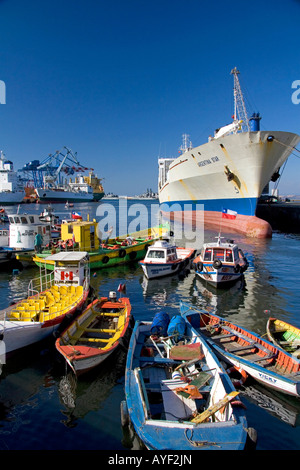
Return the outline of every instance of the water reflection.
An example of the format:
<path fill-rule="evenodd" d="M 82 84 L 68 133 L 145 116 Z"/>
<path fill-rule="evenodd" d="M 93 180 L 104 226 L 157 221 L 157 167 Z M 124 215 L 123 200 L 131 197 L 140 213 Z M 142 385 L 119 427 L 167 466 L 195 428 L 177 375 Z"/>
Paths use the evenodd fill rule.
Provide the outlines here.
<path fill-rule="evenodd" d="M 241 392 L 242 396 L 246 397 L 248 401 L 253 403 L 266 411 L 273 416 L 293 427 L 298 427 L 300 423 L 300 401 L 293 397 L 288 397 L 280 393 L 267 388 L 258 383 L 254 383 L 244 388 Z"/>
<path fill-rule="evenodd" d="M 90 411 L 101 409 L 117 383 L 120 379 L 124 377 L 125 370 L 126 354 L 123 350 L 119 349 L 99 367 L 81 377 L 77 378 L 73 372 L 67 369 L 65 374 L 61 378 L 59 382 L 58 391 L 61 404 L 65 407 L 61 411 L 65 418 L 61 422 L 67 427 L 74 427 L 78 424 L 79 420 L 84 418 Z"/>

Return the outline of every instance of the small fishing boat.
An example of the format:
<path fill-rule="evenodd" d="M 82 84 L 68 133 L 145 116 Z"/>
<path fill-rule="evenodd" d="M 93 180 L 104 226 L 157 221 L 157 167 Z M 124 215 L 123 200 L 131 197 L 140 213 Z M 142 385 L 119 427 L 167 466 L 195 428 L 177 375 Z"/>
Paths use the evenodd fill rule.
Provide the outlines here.
<path fill-rule="evenodd" d="M 51 224 L 58 219 L 49 208 L 43 211 L 40 215 L 33 213 L 19 213 L 19 212 L 9 215 L 9 246 L 5 247 L 8 254 L 15 254 L 16 258 L 24 267 L 34 265 L 33 261 L 33 257 L 35 249 L 35 240 L 36 234 L 41 235 L 43 245 L 49 244 L 58 235 L 55 226 Z M 49 251 L 47 255 L 48 257 L 51 252 Z"/>
<path fill-rule="evenodd" d="M 129 299 L 125 297 L 116 298 L 116 292 L 110 292 L 109 297 L 104 297 L 96 299 L 89 305 L 82 314 L 75 319 L 56 341 L 56 349 L 63 357 L 77 376 L 87 372 L 99 365 L 106 359 L 122 344 L 128 339 L 131 321 L 131 307 Z"/>
<path fill-rule="evenodd" d="M 166 240 L 159 240 L 149 247 L 144 259 L 139 262 L 146 277 L 149 279 L 171 275 L 177 273 L 189 265 L 195 254 L 195 249 L 181 248 L 170 243 Z"/>
<path fill-rule="evenodd" d="M 53 273 L 43 272 L 41 268 L 40 277 L 30 281 L 26 298 L 0 311 L 0 328 L 1 336 L 4 342 L 6 355 L 43 340 L 58 329 L 64 319 L 73 315 L 84 306 L 90 291 L 90 273 L 87 252 L 75 252 L 65 253 L 61 252 L 51 256 L 55 268 Z"/>
<path fill-rule="evenodd" d="M 298 358 L 300 358 L 300 329 L 291 325 L 288 323 L 278 319 L 269 317 L 267 324 L 267 335 L 269 340 L 277 346 L 281 348 Z"/>
<path fill-rule="evenodd" d="M 61 240 L 52 242 L 52 246 L 51 251 L 54 247 L 57 251 L 76 250 L 85 251 L 89 252 L 90 269 L 102 269 L 143 259 L 148 248 L 152 244 L 162 236 L 167 233 L 168 228 L 162 224 L 161 226 L 154 227 L 118 237 L 103 240 L 99 232 L 97 220 L 87 221 L 78 219 L 70 221 L 61 224 Z M 44 258 L 47 258 L 51 252 L 50 250 L 43 250 L 43 252 L 36 255 L 33 260 L 38 266 L 45 264 Z M 53 270 L 53 264 L 50 260 L 46 262 L 47 269 Z"/>
<path fill-rule="evenodd" d="M 184 321 L 184 333 L 182 337 L 182 324 L 176 322 L 183 319 L 178 315 L 171 319 L 167 328 L 165 326 L 167 314 L 160 312 L 152 321 L 136 321 L 131 337 L 127 358 L 125 378 L 125 390 L 126 400 L 121 402 L 121 416 L 122 426 L 133 425 L 135 431 L 148 450 L 193 450 L 244 449 L 247 443 L 248 432 L 245 411 L 237 397 L 238 393 L 234 388 L 227 374 L 205 340 L 194 333 L 190 325 Z"/>
<path fill-rule="evenodd" d="M 55 215 L 54 210 L 50 204 L 45 208 L 44 208 L 39 217 L 40 221 L 45 222 L 49 224 L 54 225 L 58 222 L 59 218 L 59 216 Z"/>
<path fill-rule="evenodd" d="M 215 287 L 226 287 L 237 281 L 241 277 L 248 267 L 248 262 L 242 251 L 232 239 L 222 243 L 220 233 L 216 242 L 204 244 L 200 254 L 194 259 L 193 264 L 197 275 L 203 280 Z"/>
<path fill-rule="evenodd" d="M 204 337 L 220 358 L 221 358 L 240 373 L 242 383 L 246 380 L 248 375 L 259 382 L 280 392 L 300 398 L 300 361 L 282 349 L 264 339 L 255 333 L 220 317 L 203 310 L 200 311 L 194 310 L 189 304 L 181 303 L 181 314 L 197 330 L 198 334 Z"/>

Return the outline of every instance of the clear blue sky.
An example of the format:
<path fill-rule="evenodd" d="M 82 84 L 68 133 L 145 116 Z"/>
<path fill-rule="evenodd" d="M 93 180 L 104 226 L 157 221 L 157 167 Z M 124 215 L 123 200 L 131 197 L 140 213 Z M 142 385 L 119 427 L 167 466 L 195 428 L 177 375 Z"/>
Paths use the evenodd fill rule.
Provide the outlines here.
<path fill-rule="evenodd" d="M 240 71 L 241 84 L 248 100 L 248 112 L 259 111 L 263 117 L 261 127 L 266 130 L 282 130 L 299 133 L 300 104 L 292 104 L 292 82 L 300 79 L 300 1 L 294 0 L 211 1 L 193 0 L 50 0 L 0 0 L 0 79 L 6 83 L 6 105 L 0 105 L 0 147 L 14 163 L 16 170 L 33 159 L 42 160 L 65 145 L 77 153 L 80 162 L 94 169 L 104 179 L 105 191 L 131 195 L 142 193 L 147 187 L 157 190 L 157 156 L 177 156 L 183 132 L 189 134 L 194 146 L 204 143 L 216 128 L 229 123 L 233 112 L 233 79 L 229 71 L 236 65 Z M 288 162 L 279 187 L 281 194 L 300 193 L 300 158 L 293 156 Z"/>

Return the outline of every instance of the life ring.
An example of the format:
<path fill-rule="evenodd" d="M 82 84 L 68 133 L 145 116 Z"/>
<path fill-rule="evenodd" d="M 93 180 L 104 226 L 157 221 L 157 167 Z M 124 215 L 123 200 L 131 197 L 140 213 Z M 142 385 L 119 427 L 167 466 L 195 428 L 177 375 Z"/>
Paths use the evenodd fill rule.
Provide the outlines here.
<path fill-rule="evenodd" d="M 222 267 L 222 263 L 221 260 L 217 259 L 213 261 L 213 267 L 217 270 L 221 268 Z"/>
<path fill-rule="evenodd" d="M 120 249 L 119 252 L 119 256 L 120 258 L 124 258 L 126 255 L 126 251 L 124 249 Z"/>
<path fill-rule="evenodd" d="M 104 256 L 102 260 L 103 263 L 105 264 L 109 261 L 109 257 L 108 256 Z"/>
<path fill-rule="evenodd" d="M 129 254 L 129 256 L 130 260 L 134 260 L 136 258 L 137 254 L 137 252 L 135 251 L 131 251 Z"/>
<path fill-rule="evenodd" d="M 198 262 L 197 264 L 196 262 L 196 267 L 197 271 L 200 271 L 200 273 L 203 269 L 203 263 L 202 262 Z"/>
<path fill-rule="evenodd" d="M 235 387 L 239 387 L 243 385 L 247 379 L 248 377 L 247 373 L 241 368 L 237 367 L 238 366 L 234 366 L 226 370 L 229 375 L 234 372 L 238 372 L 241 376 L 241 379 L 237 380 L 238 379 L 231 379 L 232 382 Z"/>

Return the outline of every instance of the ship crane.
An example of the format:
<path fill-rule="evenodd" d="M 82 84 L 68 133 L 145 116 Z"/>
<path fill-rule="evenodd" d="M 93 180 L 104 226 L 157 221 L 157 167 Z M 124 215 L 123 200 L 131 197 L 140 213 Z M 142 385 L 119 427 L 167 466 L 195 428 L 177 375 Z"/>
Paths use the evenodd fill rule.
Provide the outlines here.
<path fill-rule="evenodd" d="M 243 95 L 242 93 L 240 84 L 238 76 L 240 73 L 236 67 L 230 71 L 233 76 L 234 74 L 234 121 L 242 121 L 241 126 L 243 132 L 246 132 L 250 130 L 249 121 Z"/>
<path fill-rule="evenodd" d="M 34 160 L 31 162 L 26 164 L 20 171 L 24 172 L 29 180 L 31 180 L 35 188 L 50 187 L 58 186 L 64 184 L 63 176 L 72 175 L 76 172 L 91 170 L 91 168 L 86 168 L 80 164 L 77 158 L 77 152 L 73 153 L 69 148 L 65 147 L 61 150 L 57 150 L 54 154 L 51 154 L 41 162 L 38 160 Z"/>

